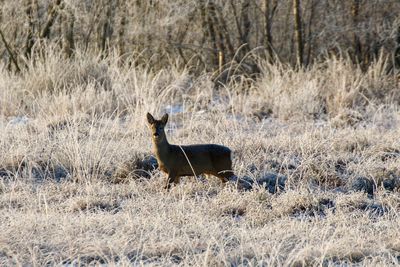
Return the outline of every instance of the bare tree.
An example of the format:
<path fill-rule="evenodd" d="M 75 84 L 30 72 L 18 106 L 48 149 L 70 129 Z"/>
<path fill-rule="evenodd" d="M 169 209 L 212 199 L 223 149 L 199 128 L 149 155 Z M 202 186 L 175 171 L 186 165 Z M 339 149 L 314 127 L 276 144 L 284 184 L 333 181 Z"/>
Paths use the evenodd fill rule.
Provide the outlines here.
<path fill-rule="evenodd" d="M 200 2 L 200 12 L 202 20 L 203 33 L 206 38 L 204 39 L 208 39 L 212 46 L 211 50 L 206 50 L 206 52 L 211 55 L 205 58 L 210 58 L 211 64 L 214 66 L 218 66 L 218 58 L 217 39 L 215 30 L 212 18 L 212 14 L 211 16 L 210 11 L 209 3 L 207 3 L 202 0 Z"/>
<path fill-rule="evenodd" d="M 396 37 L 396 47 L 394 53 L 394 66 L 398 69 L 400 69 L 400 25 L 397 26 Z"/>
<path fill-rule="evenodd" d="M 109 43 L 111 39 L 113 29 L 112 28 L 112 6 L 111 2 L 107 1 L 101 1 L 101 5 L 103 10 L 98 26 L 98 30 L 97 34 L 98 38 L 97 45 L 100 52 L 102 56 L 107 56 L 109 48 Z"/>
<path fill-rule="evenodd" d="M 362 49 L 361 41 L 359 36 L 358 35 L 359 14 L 360 10 L 360 4 L 361 0 L 353 0 L 351 10 L 353 26 L 353 40 L 354 54 L 354 58 L 356 63 L 361 63 L 362 53 L 361 49 Z"/>
<path fill-rule="evenodd" d="M 250 33 L 251 24 L 250 17 L 249 19 L 250 1 L 248 0 L 243 0 L 241 7 L 241 12 L 240 16 L 242 28 L 241 44 L 239 45 L 245 45 L 243 51 L 245 52 L 250 50 L 249 43 L 249 39 L 251 32 Z"/>
<path fill-rule="evenodd" d="M 53 26 L 56 19 L 59 14 L 59 11 L 63 9 L 64 5 L 62 1 L 63 0 L 56 0 L 49 6 L 48 11 L 47 20 L 42 29 L 39 36 L 40 39 L 47 39 L 50 37 L 51 27 Z"/>
<path fill-rule="evenodd" d="M 67 9 L 62 15 L 62 33 L 63 37 L 62 42 L 63 49 L 65 56 L 69 58 L 73 55 L 73 51 L 75 50 L 74 31 L 75 16 L 71 9 Z"/>
<path fill-rule="evenodd" d="M 14 52 L 10 46 L 3 33 L 1 29 L 0 30 L 0 37 L 5 46 L 6 49 L 11 59 L 11 62 L 13 62 L 15 66 L 16 72 L 20 72 L 21 70 L 18 63 L 17 58 Z"/>
<path fill-rule="evenodd" d="M 276 11 L 278 5 L 278 1 L 277 0 L 273 0 L 272 4 L 270 0 L 264 0 L 264 8 L 265 28 L 265 46 L 267 50 L 268 54 L 268 56 L 271 60 L 273 57 L 273 45 L 272 26 L 272 21 Z"/>
<path fill-rule="evenodd" d="M 32 56 L 34 44 L 45 39 L 47 45 L 52 45 L 67 57 L 73 56 L 75 50 L 82 49 L 82 53 L 100 53 L 105 57 L 114 46 L 120 55 L 139 52 L 141 62 L 151 63 L 154 68 L 161 68 L 173 58 L 178 58 L 183 65 L 198 70 L 214 71 L 221 66 L 234 61 L 257 67 L 257 57 L 248 56 L 259 52 L 253 48 L 264 46 L 267 58 L 288 63 L 295 63 L 296 66 L 313 64 L 315 59 L 334 51 L 337 56 L 349 54 L 351 58 L 365 68 L 379 55 L 392 56 L 396 46 L 392 24 L 397 26 L 398 14 L 392 10 L 400 9 L 400 2 L 379 0 L 369 1 L 354 0 L 348 1 L 333 0 L 329 1 L 303 0 L 284 1 L 272 0 L 183 0 L 175 1 L 171 0 L 159 1 L 120 0 L 76 1 L 52 0 L 43 1 L 33 0 L 10 1 L 0 0 L 3 39 L 0 43 L 1 60 L 15 71 L 15 61 L 22 68 L 23 58 L 28 59 Z M 257 68 L 248 68 L 247 73 L 255 72 Z"/>
<path fill-rule="evenodd" d="M 26 26 L 27 24 L 27 30 L 25 42 L 24 52 L 24 56 L 28 59 L 31 55 L 31 51 L 34 44 L 34 32 L 33 13 L 33 1 L 31 0 L 25 0 L 25 11 L 27 19 Z"/>
<path fill-rule="evenodd" d="M 305 64 L 307 66 L 310 64 L 311 60 L 311 53 L 313 45 L 312 29 L 313 23 L 314 25 L 315 8 L 317 4 L 318 3 L 314 1 L 316 0 L 310 0 L 309 3 L 309 16 L 307 25 L 308 29 L 307 34 L 307 43 L 308 47 L 307 52 L 307 56 Z"/>
<path fill-rule="evenodd" d="M 296 61 L 298 66 L 302 66 L 303 62 L 303 50 L 304 46 L 303 41 L 302 24 L 301 11 L 300 4 L 300 0 L 293 0 L 293 5 L 294 25 L 295 36 L 296 48 Z"/>
<path fill-rule="evenodd" d="M 125 36 L 126 32 L 127 16 L 127 9 L 126 2 L 124 1 L 119 1 L 119 7 L 118 5 L 119 11 L 119 17 L 118 36 L 118 47 L 119 55 L 121 56 L 125 54 Z"/>

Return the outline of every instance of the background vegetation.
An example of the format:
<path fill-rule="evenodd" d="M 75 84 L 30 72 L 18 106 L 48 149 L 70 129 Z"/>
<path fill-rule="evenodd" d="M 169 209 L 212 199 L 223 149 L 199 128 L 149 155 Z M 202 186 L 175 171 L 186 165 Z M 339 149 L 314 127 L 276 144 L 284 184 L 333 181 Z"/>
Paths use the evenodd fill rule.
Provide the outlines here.
<path fill-rule="evenodd" d="M 159 70 L 172 63 L 195 71 L 225 69 L 233 64 L 239 64 L 248 75 L 260 72 L 260 67 L 257 61 L 261 58 L 271 61 L 306 66 L 322 60 L 328 56 L 349 56 L 353 62 L 365 68 L 382 53 L 391 59 L 390 66 L 399 66 L 400 24 L 396 10 L 400 9 L 400 3 L 395 0 L 375 0 L 371 1 L 359 0 L 343 1 L 289 0 L 283 1 L 265 0 L 193 1 L 189 0 L 145 1 L 131 0 L 125 1 L 27 0 L 6 1 L 2 0 L 0 14 L 2 37 L 2 61 L 10 68 L 21 68 L 29 58 L 40 52 L 49 44 L 55 44 L 68 57 L 73 57 L 76 52 L 106 56 L 115 53 L 125 62 L 132 55 L 136 55 L 136 63 L 143 62 Z"/>
<path fill-rule="evenodd" d="M 326 266 L 349 265 L 372 266 L 397 265 L 400 260 L 400 132 L 399 47 L 400 39 L 399 1 L 318 1 L 314 0 L 266 1 L 76 1 L 0 0 L 0 230 L 0 265 L 159 265 L 232 266 L 243 265 Z M 188 178 L 168 192 L 162 189 L 165 178 L 157 169 L 151 154 L 150 134 L 145 122 L 146 112 L 152 112 L 157 117 L 169 111 L 168 138 L 178 144 L 215 143 L 227 145 L 234 151 L 234 172 L 252 184 L 252 190 L 238 191 L 232 183 L 222 187 L 214 178 Z"/>

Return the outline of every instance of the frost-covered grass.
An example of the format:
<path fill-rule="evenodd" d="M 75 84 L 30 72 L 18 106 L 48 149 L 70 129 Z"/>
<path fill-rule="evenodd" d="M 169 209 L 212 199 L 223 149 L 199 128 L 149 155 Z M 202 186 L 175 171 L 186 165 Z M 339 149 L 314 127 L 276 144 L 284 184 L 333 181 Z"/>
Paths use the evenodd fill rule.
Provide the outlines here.
<path fill-rule="evenodd" d="M 380 60 L 364 73 L 345 61 L 331 60 L 305 71 L 293 71 L 289 67 L 265 65 L 259 79 L 252 84 L 238 76 L 226 85 L 214 86 L 208 73 L 194 78 L 185 70 L 178 70 L 172 67 L 156 73 L 142 66 L 122 65 L 116 60 L 80 57 L 68 62 L 52 51 L 46 60 L 37 62 L 17 77 L 2 70 L 0 75 L 0 265 L 90 264 L 129 265 L 133 264 L 210 266 L 221 265 L 325 265 L 357 264 L 372 266 L 398 264 L 400 257 L 400 211 L 399 180 L 400 174 L 399 87 L 398 80 L 386 73 L 384 60 Z M 151 153 L 151 141 L 144 114 L 149 111 L 157 116 L 173 111 L 168 126 L 169 142 L 181 144 L 216 143 L 228 146 L 234 151 L 234 171 L 241 177 L 246 176 L 257 180 L 272 172 L 287 177 L 285 190 L 272 195 L 260 185 L 244 192 L 236 190 L 233 185 L 221 186 L 216 178 L 202 179 L 187 178 L 169 192 L 162 189 L 165 178 L 158 170 L 136 171 Z M 368 187 L 362 183 L 366 179 L 374 193 L 367 195 Z"/>

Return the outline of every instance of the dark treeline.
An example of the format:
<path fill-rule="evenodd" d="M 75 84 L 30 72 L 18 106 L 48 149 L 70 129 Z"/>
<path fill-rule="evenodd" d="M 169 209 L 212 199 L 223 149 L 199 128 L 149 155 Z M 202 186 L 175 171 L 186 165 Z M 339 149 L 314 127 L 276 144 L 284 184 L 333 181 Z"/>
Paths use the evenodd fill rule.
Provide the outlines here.
<path fill-rule="evenodd" d="M 377 57 L 383 55 L 391 61 L 390 66 L 398 68 L 400 64 L 400 1 L 395 0 L 219 0 L 30 0 L 0 0 L 0 46 L 1 60 L 11 71 L 19 71 L 28 59 L 38 54 L 48 45 L 58 46 L 66 58 L 73 57 L 75 53 L 84 53 L 105 56 L 118 53 L 122 61 L 131 58 L 144 62 L 155 68 L 161 68 L 172 62 L 195 71 L 219 71 L 237 64 L 247 73 L 256 73 L 259 68 L 257 63 L 260 58 L 268 60 L 272 63 L 277 61 L 295 66 L 306 66 L 330 56 L 347 57 L 364 69 Z"/>

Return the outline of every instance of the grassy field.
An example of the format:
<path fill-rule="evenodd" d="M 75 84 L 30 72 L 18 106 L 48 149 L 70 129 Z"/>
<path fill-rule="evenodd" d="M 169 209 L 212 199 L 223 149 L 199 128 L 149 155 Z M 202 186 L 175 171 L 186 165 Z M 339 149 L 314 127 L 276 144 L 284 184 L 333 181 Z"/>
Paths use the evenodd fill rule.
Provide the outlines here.
<path fill-rule="evenodd" d="M 194 77 L 189 71 L 176 69 L 173 64 L 158 73 L 145 66 L 122 64 L 112 56 L 106 59 L 92 58 L 76 55 L 75 59 L 65 60 L 61 54 L 50 51 L 45 59 L 28 64 L 28 68 L 18 75 L 9 74 L 3 66 L 0 73 L 0 265 L 52 265 L 75 266 L 81 264 L 133 265 L 256 266 L 301 266 L 305 265 L 332 266 L 344 265 L 371 266 L 395 265 L 400 263 L 400 142 L 399 79 L 387 73 L 385 60 L 379 60 L 363 72 L 345 60 L 332 59 L 304 70 L 295 71 L 284 65 L 264 63 L 260 76 L 254 81 L 239 75 L 224 84 L 216 85 L 208 73 Z M 144 115 L 149 111 L 159 117 L 166 112 L 171 113 L 167 133 L 171 144 L 215 143 L 229 146 L 234 152 L 234 170 L 237 175 L 253 181 L 253 189 L 239 192 L 232 183 L 223 187 L 216 178 L 186 178 L 168 192 L 164 190 L 165 175 L 151 168 L 151 139 Z M 270 190 L 261 182 L 277 174 L 286 177 L 284 189 Z"/>

